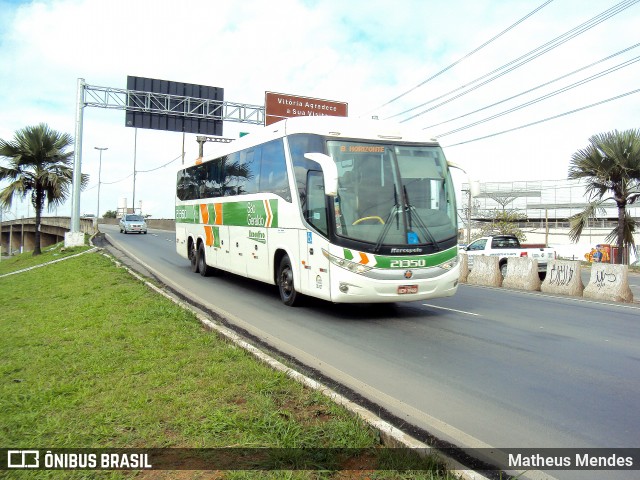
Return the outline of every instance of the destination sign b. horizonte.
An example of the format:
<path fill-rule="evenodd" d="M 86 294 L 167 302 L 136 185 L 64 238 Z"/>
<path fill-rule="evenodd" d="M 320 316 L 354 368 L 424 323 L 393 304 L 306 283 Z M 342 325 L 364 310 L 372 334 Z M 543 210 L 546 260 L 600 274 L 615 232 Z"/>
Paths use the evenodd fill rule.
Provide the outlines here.
<path fill-rule="evenodd" d="M 335 116 L 344 117 L 348 116 L 348 104 L 344 102 L 297 96 L 286 94 L 271 92 L 265 92 L 265 125 L 269 125 L 286 118 L 305 116 Z"/>

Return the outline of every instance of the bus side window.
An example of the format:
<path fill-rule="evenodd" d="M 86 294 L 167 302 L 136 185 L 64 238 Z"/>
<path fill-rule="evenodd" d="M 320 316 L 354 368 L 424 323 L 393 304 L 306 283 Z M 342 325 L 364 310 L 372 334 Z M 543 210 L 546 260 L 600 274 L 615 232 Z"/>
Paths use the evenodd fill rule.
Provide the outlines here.
<path fill-rule="evenodd" d="M 262 146 L 262 160 L 259 178 L 261 192 L 268 192 L 276 194 L 280 196 L 287 201 L 291 202 L 291 197 L 283 144 L 281 140 L 274 140 Z"/>
<path fill-rule="evenodd" d="M 224 196 L 234 196 L 238 194 L 238 185 L 239 179 L 243 174 L 241 167 L 240 153 L 238 152 L 226 156 L 223 160 L 223 178 L 221 193 Z"/>
<path fill-rule="evenodd" d="M 238 194 L 249 194 L 258 192 L 258 185 L 260 162 L 262 151 L 262 147 L 258 146 L 240 152 L 240 165 L 239 172 L 242 174 L 238 178 L 237 190 Z"/>
<path fill-rule="evenodd" d="M 307 174 L 307 208 L 305 212 L 305 217 L 309 224 L 313 225 L 317 230 L 325 235 L 328 233 L 327 216 L 326 202 L 324 188 L 324 184 L 322 172 L 313 170 L 309 170 Z"/>

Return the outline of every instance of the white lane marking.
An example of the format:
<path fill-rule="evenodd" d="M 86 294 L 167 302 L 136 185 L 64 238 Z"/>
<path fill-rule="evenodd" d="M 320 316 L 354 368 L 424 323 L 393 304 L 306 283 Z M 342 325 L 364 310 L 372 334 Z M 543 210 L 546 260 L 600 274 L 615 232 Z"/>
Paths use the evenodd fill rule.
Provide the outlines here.
<path fill-rule="evenodd" d="M 476 316 L 480 316 L 480 314 L 476 313 L 459 310 L 443 307 L 430 304 L 422 304 L 425 306 L 436 308 L 464 314 Z"/>

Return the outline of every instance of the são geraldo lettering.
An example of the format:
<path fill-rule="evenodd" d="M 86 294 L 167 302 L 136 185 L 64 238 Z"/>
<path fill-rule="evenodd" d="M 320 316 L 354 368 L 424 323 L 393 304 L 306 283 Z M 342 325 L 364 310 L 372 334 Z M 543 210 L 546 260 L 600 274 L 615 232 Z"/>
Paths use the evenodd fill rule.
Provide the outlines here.
<path fill-rule="evenodd" d="M 266 221 L 264 216 L 260 214 L 256 213 L 256 209 L 254 203 L 247 203 L 247 224 L 250 226 L 264 226 Z"/>

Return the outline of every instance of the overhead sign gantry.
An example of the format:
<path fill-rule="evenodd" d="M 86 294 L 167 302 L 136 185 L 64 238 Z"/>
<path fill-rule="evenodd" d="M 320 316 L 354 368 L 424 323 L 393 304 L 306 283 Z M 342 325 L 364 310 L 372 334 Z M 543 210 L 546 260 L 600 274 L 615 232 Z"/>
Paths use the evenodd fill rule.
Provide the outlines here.
<path fill-rule="evenodd" d="M 222 121 L 228 121 L 264 125 L 264 106 L 224 101 L 222 88 L 205 86 L 137 77 L 128 77 L 128 86 L 138 87 L 143 86 L 141 90 L 116 88 L 87 85 L 84 79 L 79 78 L 77 82 L 75 143 L 70 232 L 65 239 L 65 243 L 69 246 L 84 244 L 84 236 L 80 230 L 80 196 L 82 153 L 83 112 L 85 107 L 94 107 L 127 111 L 125 121 L 129 126 L 208 134 L 218 131 L 222 134 Z M 200 97 L 205 91 L 204 98 Z"/>

